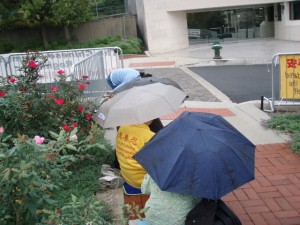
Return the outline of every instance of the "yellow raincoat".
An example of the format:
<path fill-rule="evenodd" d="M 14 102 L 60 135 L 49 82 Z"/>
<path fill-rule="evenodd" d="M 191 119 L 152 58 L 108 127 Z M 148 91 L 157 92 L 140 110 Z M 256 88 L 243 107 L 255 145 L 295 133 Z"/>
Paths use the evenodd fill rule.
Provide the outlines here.
<path fill-rule="evenodd" d="M 146 173 L 145 169 L 132 157 L 155 135 L 146 124 L 140 124 L 138 125 L 121 126 L 118 131 L 116 143 L 116 152 L 118 160 L 120 165 L 121 173 L 126 182 L 132 186 L 138 188 L 140 188 Z"/>

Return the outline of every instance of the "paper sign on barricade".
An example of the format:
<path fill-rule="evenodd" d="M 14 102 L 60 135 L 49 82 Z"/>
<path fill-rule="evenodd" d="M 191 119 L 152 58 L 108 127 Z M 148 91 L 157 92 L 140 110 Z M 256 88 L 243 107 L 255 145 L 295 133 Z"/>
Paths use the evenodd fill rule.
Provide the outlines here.
<path fill-rule="evenodd" d="M 293 55 L 280 55 L 280 98 L 287 99 L 300 99 L 300 54 L 297 54 Z"/>

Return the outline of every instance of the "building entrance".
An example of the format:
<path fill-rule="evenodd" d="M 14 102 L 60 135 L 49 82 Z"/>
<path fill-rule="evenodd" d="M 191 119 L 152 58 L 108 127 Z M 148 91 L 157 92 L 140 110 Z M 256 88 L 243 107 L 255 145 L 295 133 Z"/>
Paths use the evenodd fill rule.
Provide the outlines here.
<path fill-rule="evenodd" d="M 259 7 L 257 8 L 250 8 L 236 9 L 217 11 L 205 12 L 191 13 L 187 14 L 188 27 L 189 31 L 189 37 L 190 45 L 194 44 L 205 43 L 212 43 L 216 41 L 222 42 L 229 41 L 237 41 L 240 39 L 249 39 L 256 38 L 260 37 L 260 27 L 261 23 L 265 20 L 265 7 Z"/>

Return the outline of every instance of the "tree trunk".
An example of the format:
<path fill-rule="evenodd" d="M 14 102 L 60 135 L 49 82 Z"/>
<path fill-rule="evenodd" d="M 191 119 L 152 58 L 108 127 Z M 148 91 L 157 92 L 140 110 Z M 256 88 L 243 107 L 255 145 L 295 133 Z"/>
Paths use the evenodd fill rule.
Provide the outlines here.
<path fill-rule="evenodd" d="M 64 25 L 64 30 L 65 38 L 67 42 L 68 43 L 69 43 L 71 39 L 70 34 L 69 26 L 68 25 Z"/>
<path fill-rule="evenodd" d="M 41 30 L 43 42 L 45 49 L 49 44 L 47 34 L 45 25 L 43 24 L 41 24 Z"/>

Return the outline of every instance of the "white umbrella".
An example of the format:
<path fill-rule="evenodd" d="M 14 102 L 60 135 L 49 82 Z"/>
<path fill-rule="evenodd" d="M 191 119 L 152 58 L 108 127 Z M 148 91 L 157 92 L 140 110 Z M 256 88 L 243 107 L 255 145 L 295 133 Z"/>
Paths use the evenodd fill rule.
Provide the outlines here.
<path fill-rule="evenodd" d="M 94 119 L 104 128 L 113 127 L 124 125 L 139 124 L 176 112 L 178 108 L 188 95 L 183 91 L 171 85 L 167 85 L 160 83 L 156 83 L 152 84 L 134 87 L 116 94 L 103 103 L 95 115 Z"/>

